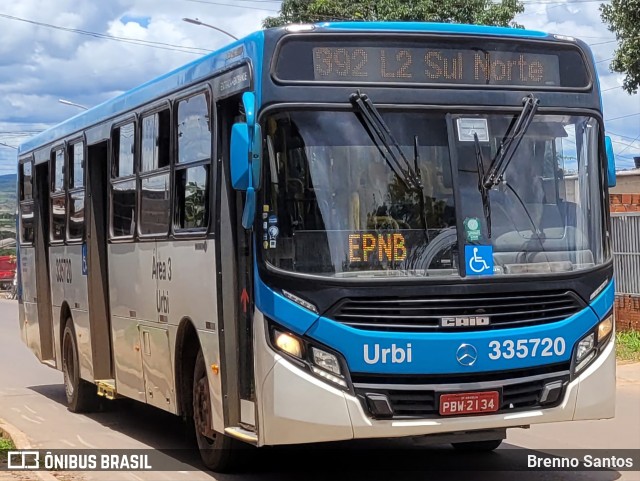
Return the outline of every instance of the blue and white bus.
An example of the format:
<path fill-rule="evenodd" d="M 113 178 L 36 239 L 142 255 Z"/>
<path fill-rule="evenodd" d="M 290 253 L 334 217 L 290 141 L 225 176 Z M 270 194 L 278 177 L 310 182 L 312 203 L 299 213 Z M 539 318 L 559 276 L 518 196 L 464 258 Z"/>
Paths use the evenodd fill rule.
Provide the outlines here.
<path fill-rule="evenodd" d="M 184 417 L 194 429 L 204 464 L 215 470 L 230 469 L 238 441 L 260 446 L 423 435 L 444 436 L 457 448 L 495 450 L 510 428 L 550 422 L 612 418 L 615 404 L 614 295 L 607 187 L 616 184 L 611 142 L 605 135 L 601 98 L 592 54 L 580 39 L 525 30 L 447 24 L 346 22 L 291 26 L 260 31 L 70 119 L 25 142 L 19 150 L 21 324 L 23 340 L 45 364 L 63 371 L 70 410 L 89 411 L 105 399 L 128 397 Z"/>

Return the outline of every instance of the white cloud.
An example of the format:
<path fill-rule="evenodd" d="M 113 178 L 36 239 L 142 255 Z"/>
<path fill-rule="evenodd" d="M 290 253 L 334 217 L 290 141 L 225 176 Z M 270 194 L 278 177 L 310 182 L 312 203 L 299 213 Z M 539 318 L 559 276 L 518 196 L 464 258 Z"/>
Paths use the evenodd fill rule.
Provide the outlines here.
<path fill-rule="evenodd" d="M 94 105 L 190 61 L 209 50 L 214 50 L 230 40 L 217 31 L 183 22 L 182 17 L 199 18 L 239 37 L 260 28 L 262 19 L 272 12 L 243 8 L 247 4 L 233 0 L 219 0 L 223 5 L 211 5 L 183 0 L 112 0 L 106 1 L 84 0 L 23 0 L 19 2 L 4 2 L 0 14 L 68 28 L 100 33 L 112 36 L 175 45 L 171 47 L 159 44 L 156 48 L 94 37 L 0 17 L 0 111 L 4 122 L 0 128 L 0 142 L 16 146 L 26 136 L 10 134 L 18 131 L 41 130 L 77 113 L 74 108 L 57 103 L 60 97 L 85 105 Z M 15 150 L 0 145 L 0 174 L 15 171 Z M 196 47 L 202 49 L 196 53 L 181 51 L 180 47 Z M 144 27 L 131 19 L 146 19 Z M 270 2 L 267 8 L 276 8 Z"/>

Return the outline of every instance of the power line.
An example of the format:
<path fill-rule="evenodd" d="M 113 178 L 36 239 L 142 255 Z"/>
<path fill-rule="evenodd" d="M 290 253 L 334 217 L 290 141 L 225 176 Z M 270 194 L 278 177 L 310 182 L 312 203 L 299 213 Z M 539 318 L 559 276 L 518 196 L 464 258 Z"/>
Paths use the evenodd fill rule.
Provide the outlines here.
<path fill-rule="evenodd" d="M 0 135 L 13 136 L 19 136 L 34 135 L 43 131 L 39 130 L 36 130 L 38 131 L 0 131 Z"/>
<path fill-rule="evenodd" d="M 48 28 L 79 34 L 92 37 L 117 41 L 136 45 L 140 45 L 165 50 L 178 51 L 184 53 L 197 54 L 208 53 L 212 51 L 210 50 L 196 47 L 192 47 L 152 41 L 116 36 L 94 32 L 60 26 L 36 21 L 0 13 L 0 18 L 27 23 Z"/>
<path fill-rule="evenodd" d="M 621 116 L 613 118 L 607 119 L 604 120 L 608 122 L 617 120 L 631 117 L 635 116 L 640 115 L 640 112 L 636 113 Z"/>
<path fill-rule="evenodd" d="M 632 147 L 636 148 L 637 147 L 631 144 L 627 144 L 627 145 L 624 149 L 619 152 L 619 154 L 621 154 L 623 153 L 631 147 Z M 633 141 L 633 143 L 640 139 L 640 134 L 638 134 L 638 135 Z"/>
<path fill-rule="evenodd" d="M 587 44 L 592 47 L 595 46 L 603 45 L 613 43 L 618 41 L 617 39 L 615 40 L 611 40 L 603 42 L 595 43 L 591 44 Z"/>
<path fill-rule="evenodd" d="M 630 140 L 633 140 L 633 138 L 628 136 L 623 135 L 609 130 L 607 130 L 608 133 L 614 135 L 615 135 L 618 137 Z"/>
<path fill-rule="evenodd" d="M 198 3 L 216 5 L 228 7 L 242 8 L 246 9 L 263 11 L 267 11 L 277 13 L 281 10 L 275 10 L 253 6 L 241 5 L 230 4 L 203 0 L 185 0 L 191 2 Z"/>
<path fill-rule="evenodd" d="M 626 148 L 619 152 L 621 153 L 631 147 L 640 149 L 640 146 L 637 146 L 637 147 L 631 143 L 632 144 L 629 143 L 618 141 L 612 139 L 611 141 L 614 143 L 622 145 L 626 147 Z M 639 136 L 632 140 L 632 143 L 633 142 L 637 141 L 640 137 L 640 134 Z"/>

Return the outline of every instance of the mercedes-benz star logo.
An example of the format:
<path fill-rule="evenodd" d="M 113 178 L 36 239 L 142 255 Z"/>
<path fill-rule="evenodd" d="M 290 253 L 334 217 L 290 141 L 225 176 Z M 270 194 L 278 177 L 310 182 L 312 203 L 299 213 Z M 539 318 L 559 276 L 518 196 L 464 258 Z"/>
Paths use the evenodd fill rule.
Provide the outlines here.
<path fill-rule="evenodd" d="M 472 345 L 468 344 L 461 344 L 456 353 L 456 358 L 459 363 L 463 366 L 471 366 L 477 361 L 478 355 L 476 348 Z"/>

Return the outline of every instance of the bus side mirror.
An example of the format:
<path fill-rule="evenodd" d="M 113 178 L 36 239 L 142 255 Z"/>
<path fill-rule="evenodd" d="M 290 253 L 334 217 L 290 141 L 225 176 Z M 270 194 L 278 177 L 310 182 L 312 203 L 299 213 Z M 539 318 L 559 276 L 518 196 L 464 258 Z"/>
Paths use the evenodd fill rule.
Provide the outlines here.
<path fill-rule="evenodd" d="M 261 145 L 261 141 L 252 143 L 250 139 L 250 131 L 249 126 L 245 123 L 237 123 L 232 126 L 231 145 L 231 157 L 230 161 L 231 179 L 232 187 L 236 190 L 246 192 L 245 205 L 242 217 L 242 224 L 245 229 L 250 229 L 252 225 L 256 210 L 256 204 L 255 179 L 259 179 L 259 170 L 257 176 L 254 173 L 254 169 L 259 169 L 260 164 L 260 153 L 256 154 L 256 144 Z"/>
<path fill-rule="evenodd" d="M 250 167 L 249 163 L 250 143 L 249 128 L 246 123 L 237 123 L 232 126 L 230 161 L 231 181 L 234 190 L 246 191 L 250 184 Z"/>
<path fill-rule="evenodd" d="M 615 155 L 613 149 L 612 141 L 610 137 L 606 135 L 605 140 L 606 152 L 608 167 L 608 187 L 616 187 L 616 176 L 615 159 Z"/>
<path fill-rule="evenodd" d="M 255 114 L 255 95 L 251 92 L 246 92 L 242 98 L 247 122 L 237 123 L 232 126 L 230 157 L 231 182 L 234 189 L 246 192 L 245 205 L 242 218 L 242 224 L 245 229 L 251 228 L 256 211 L 256 191 L 260 186 L 262 151 L 262 133 L 260 125 L 256 123 Z"/>

